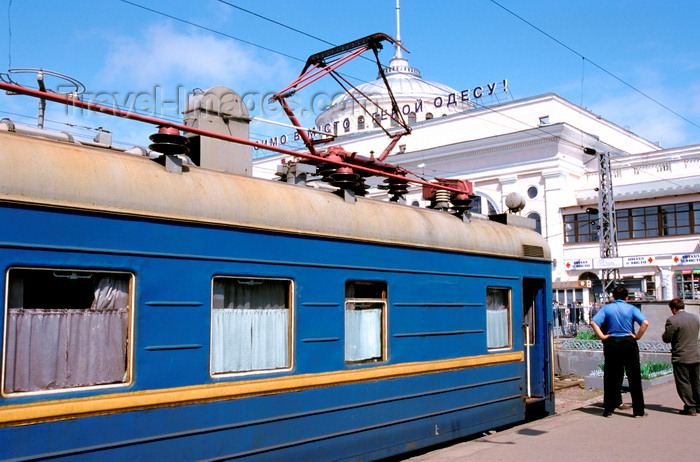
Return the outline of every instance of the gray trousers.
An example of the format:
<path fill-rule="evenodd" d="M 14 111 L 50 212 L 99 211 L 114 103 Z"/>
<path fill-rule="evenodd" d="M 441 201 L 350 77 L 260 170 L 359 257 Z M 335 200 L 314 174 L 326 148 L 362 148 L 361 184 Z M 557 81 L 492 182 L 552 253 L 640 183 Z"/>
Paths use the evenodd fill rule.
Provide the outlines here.
<path fill-rule="evenodd" d="M 677 392 L 684 405 L 684 410 L 689 411 L 696 410 L 696 412 L 700 411 L 700 363 L 690 364 L 675 363 L 672 363 L 674 376 Z"/>

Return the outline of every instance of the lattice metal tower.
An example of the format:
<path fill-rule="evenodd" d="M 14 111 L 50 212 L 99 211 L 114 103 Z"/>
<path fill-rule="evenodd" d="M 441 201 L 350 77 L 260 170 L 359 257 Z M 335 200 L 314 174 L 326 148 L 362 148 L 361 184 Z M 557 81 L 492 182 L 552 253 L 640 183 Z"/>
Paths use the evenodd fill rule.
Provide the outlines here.
<path fill-rule="evenodd" d="M 609 152 L 599 152 L 590 148 L 585 148 L 584 153 L 597 156 L 598 160 L 599 185 L 598 194 L 600 255 L 602 259 L 614 258 L 618 256 L 618 248 L 615 209 L 614 203 L 610 154 Z M 601 279 L 605 293 L 610 294 L 614 283 L 620 279 L 619 268 L 603 268 L 601 274 Z"/>

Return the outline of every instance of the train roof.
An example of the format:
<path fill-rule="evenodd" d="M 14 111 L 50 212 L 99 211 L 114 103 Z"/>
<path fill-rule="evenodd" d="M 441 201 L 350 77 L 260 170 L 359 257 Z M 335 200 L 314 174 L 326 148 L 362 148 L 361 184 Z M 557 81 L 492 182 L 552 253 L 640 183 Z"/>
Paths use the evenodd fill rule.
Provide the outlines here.
<path fill-rule="evenodd" d="M 72 143 L 51 140 L 9 132 L 0 132 L 0 153 L 3 167 L 0 171 L 0 201 L 7 202 L 101 212 L 318 237 L 448 251 L 550 260 L 551 255 L 545 239 L 533 230 L 477 218 L 467 222 L 446 212 L 363 198 L 348 202 L 332 192 L 191 166 L 180 173 L 169 172 L 161 165 L 146 157 Z"/>

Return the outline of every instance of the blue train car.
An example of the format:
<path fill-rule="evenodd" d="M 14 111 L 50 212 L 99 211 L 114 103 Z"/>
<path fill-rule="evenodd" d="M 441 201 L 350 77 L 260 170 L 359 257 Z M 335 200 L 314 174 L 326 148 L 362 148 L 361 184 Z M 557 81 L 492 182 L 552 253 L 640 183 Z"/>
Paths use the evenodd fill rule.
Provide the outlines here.
<path fill-rule="evenodd" d="M 146 157 L 4 131 L 0 133 L 0 272 L 2 279 L 1 341 L 0 460 L 375 460 L 521 421 L 532 412 L 553 413 L 550 254 L 544 239 L 533 230 L 478 218 L 466 221 L 441 211 L 361 198 L 350 203 L 334 193 L 191 166 L 176 174 Z"/>

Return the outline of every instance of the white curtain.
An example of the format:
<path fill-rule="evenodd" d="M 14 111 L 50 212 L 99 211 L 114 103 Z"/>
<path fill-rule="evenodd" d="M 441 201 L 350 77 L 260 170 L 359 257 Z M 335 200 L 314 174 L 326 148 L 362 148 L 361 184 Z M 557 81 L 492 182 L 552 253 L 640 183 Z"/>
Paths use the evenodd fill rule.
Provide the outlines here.
<path fill-rule="evenodd" d="M 288 294 L 288 281 L 255 281 L 255 283 L 240 283 L 236 280 L 227 280 L 214 282 L 214 304 L 212 314 L 212 337 L 211 368 L 213 373 L 235 372 L 284 368 L 289 366 L 289 332 L 290 312 L 286 305 Z"/>
<path fill-rule="evenodd" d="M 359 361 L 377 358 L 381 358 L 381 332 L 382 308 L 354 309 L 345 309 L 345 357 L 346 361 Z"/>
<path fill-rule="evenodd" d="M 508 309 L 496 309 L 498 310 L 486 309 L 486 318 L 487 348 L 497 348 L 509 346 L 509 338 L 508 334 L 509 330 L 508 317 Z"/>
<path fill-rule="evenodd" d="M 12 392 L 57 389 L 117 382 L 123 381 L 126 373 L 128 314 L 128 279 L 108 277 L 98 279 L 95 289 L 94 301 L 90 309 L 71 308 L 57 309 L 22 308 L 22 279 L 17 277 L 11 281 L 11 303 L 8 320 L 5 391 Z"/>

